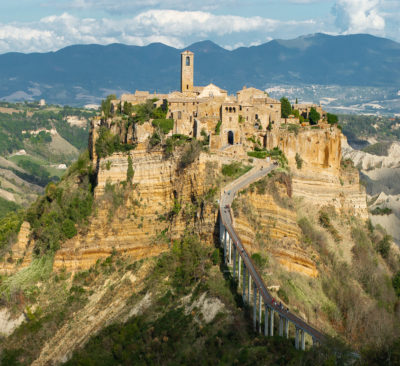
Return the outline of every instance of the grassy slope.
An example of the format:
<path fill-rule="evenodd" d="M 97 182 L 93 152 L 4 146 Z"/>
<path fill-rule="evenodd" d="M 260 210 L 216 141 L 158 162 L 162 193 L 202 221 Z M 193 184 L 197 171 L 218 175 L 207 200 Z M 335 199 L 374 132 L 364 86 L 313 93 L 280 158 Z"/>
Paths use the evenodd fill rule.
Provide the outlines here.
<path fill-rule="evenodd" d="M 34 104 L 19 104 L 1 103 L 0 116 L 0 137 L 2 158 L 0 180 L 1 187 L 13 195 L 16 202 L 25 207 L 34 200 L 38 192 L 40 192 L 40 187 L 32 188 L 31 184 L 43 186 L 51 180 L 58 180 L 64 174 L 64 170 L 57 169 L 56 165 L 63 163 L 68 166 L 78 157 L 79 153 L 87 144 L 88 130 L 76 127 L 72 127 L 63 120 L 63 116 L 70 115 L 82 116 L 88 118 L 92 113 L 84 110 L 51 106 L 44 108 L 39 108 Z M 24 138 L 22 132 L 44 128 L 48 129 L 56 127 L 59 134 L 52 137 L 52 141 L 48 142 L 35 138 Z M 20 149 L 25 149 L 28 154 L 24 156 L 16 156 L 11 154 Z M 32 162 L 31 166 L 22 167 L 21 160 Z M 9 198 L 8 194 L 2 195 Z M 9 162 L 14 164 L 8 164 L 6 158 Z"/>
<path fill-rule="evenodd" d="M 321 210 L 303 202 L 299 199 L 290 199 L 279 194 L 273 177 L 264 181 L 264 186 L 255 185 L 253 191 L 259 194 L 270 192 L 279 206 L 297 211 L 299 225 L 302 231 L 301 246 L 310 258 L 316 263 L 319 273 L 316 279 L 285 270 L 274 257 L 268 255 L 268 248 L 280 248 L 282 244 L 270 239 L 268 232 L 257 220 L 257 213 L 245 195 L 238 198 L 232 206 L 241 215 L 245 216 L 258 234 L 256 238 L 261 262 L 260 270 L 263 274 L 267 283 L 279 285 L 281 290 L 275 295 L 296 312 L 332 335 L 338 336 L 359 350 L 365 347 L 380 347 L 399 337 L 400 316 L 399 309 L 400 302 L 392 285 L 392 278 L 400 269 L 399 252 L 396 246 L 388 246 L 384 239 L 386 233 L 378 227 L 374 229 L 352 216 L 338 214 L 330 207 L 326 207 Z"/>

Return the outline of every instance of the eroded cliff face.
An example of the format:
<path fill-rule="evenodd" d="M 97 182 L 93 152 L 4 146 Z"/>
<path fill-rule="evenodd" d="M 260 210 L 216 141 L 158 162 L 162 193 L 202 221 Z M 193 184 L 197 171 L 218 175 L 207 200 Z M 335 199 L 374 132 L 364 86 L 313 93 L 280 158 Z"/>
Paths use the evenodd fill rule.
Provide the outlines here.
<path fill-rule="evenodd" d="M 203 154 L 191 165 L 183 170 L 178 169 L 179 157 L 164 158 L 162 151 L 147 151 L 144 146 L 139 145 L 131 154 L 134 175 L 131 184 L 127 183 L 128 155 L 120 153 L 115 154 L 99 161 L 98 182 L 95 192 L 96 207 L 87 229 L 87 233 L 82 233 L 62 244 L 61 249 L 55 254 L 54 269 L 66 268 L 71 271 L 87 269 L 99 259 L 109 256 L 113 250 L 139 258 L 154 256 L 168 249 L 174 239 L 180 237 L 191 225 L 205 242 L 212 243 L 217 214 L 217 208 L 212 200 L 217 190 L 211 191 L 215 186 L 215 180 L 220 164 L 214 159 Z"/>
<path fill-rule="evenodd" d="M 268 191 L 260 193 L 257 189 L 247 190 L 237 200 L 237 208 L 235 208 L 235 215 L 234 224 L 237 231 L 247 249 L 252 253 L 259 252 L 273 257 L 288 271 L 301 273 L 307 276 L 316 277 L 318 273 L 314 260 L 310 259 L 316 257 L 315 253 L 307 251 L 301 241 L 301 231 L 297 223 L 297 214 L 293 207 L 289 202 L 287 194 L 283 186 L 277 185 L 280 189 L 272 193 Z M 270 180 L 266 180 L 263 184 L 267 186 L 271 184 Z"/>
<path fill-rule="evenodd" d="M 267 141 L 268 149 L 278 146 L 287 156 L 293 179 L 293 195 L 304 199 L 315 205 L 321 206 L 330 205 L 334 206 L 339 212 L 357 216 L 364 220 L 368 218 L 365 188 L 359 184 L 359 175 L 357 169 L 341 164 L 342 158 L 341 146 L 342 140 L 341 131 L 334 127 L 321 129 L 301 130 L 297 135 L 281 129 L 269 135 Z M 295 156 L 303 162 L 300 169 Z"/>
<path fill-rule="evenodd" d="M 11 246 L 9 253 L 5 256 L 4 261 L 0 263 L 0 274 L 8 275 L 13 273 L 18 270 L 28 267 L 32 260 L 32 250 L 34 246 L 33 241 L 30 237 L 30 224 L 27 222 L 23 222 L 20 228 L 17 238 L 16 242 Z"/>

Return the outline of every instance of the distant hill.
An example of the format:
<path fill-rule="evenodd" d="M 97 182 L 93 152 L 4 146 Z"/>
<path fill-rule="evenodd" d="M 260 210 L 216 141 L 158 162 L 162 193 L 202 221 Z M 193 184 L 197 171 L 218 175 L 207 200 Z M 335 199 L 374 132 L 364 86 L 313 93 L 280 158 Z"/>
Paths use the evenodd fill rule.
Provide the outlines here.
<path fill-rule="evenodd" d="M 199 42 L 187 47 L 195 53 L 195 85 L 205 85 L 212 82 L 231 92 L 239 90 L 244 85 L 262 88 L 271 83 L 282 84 L 333 84 L 347 86 L 384 86 L 391 87 L 400 85 L 400 44 L 390 40 L 363 34 L 342 36 L 332 36 L 324 34 L 315 34 L 291 40 L 275 40 L 258 46 L 244 47 L 231 51 L 222 48 L 210 41 Z M 164 92 L 179 89 L 180 50 L 158 43 L 143 47 L 113 44 L 107 46 L 95 45 L 77 45 L 67 47 L 56 52 L 23 54 L 19 53 L 9 53 L 0 55 L 0 99 L 6 99 L 11 101 L 44 98 L 51 103 L 78 105 L 99 101 L 102 97 L 113 92 L 133 91 L 137 89 Z"/>

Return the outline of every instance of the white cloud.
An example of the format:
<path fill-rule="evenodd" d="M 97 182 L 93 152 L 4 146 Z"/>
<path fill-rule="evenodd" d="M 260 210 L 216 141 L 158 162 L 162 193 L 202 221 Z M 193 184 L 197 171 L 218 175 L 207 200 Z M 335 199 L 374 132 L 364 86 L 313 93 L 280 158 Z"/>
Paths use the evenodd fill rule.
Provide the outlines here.
<path fill-rule="evenodd" d="M 280 29 L 307 29 L 315 26 L 316 22 L 312 20 L 300 21 L 281 21 L 260 17 L 246 17 L 226 15 L 215 15 L 208 12 L 196 11 L 161 10 L 149 10 L 130 18 L 118 19 L 102 18 L 104 19 L 80 18 L 66 13 L 46 17 L 37 22 L 31 23 L 15 23 L 7 25 L 0 25 L 0 52 L 17 51 L 27 52 L 55 50 L 71 44 L 82 44 L 93 43 L 106 44 L 119 42 L 136 45 L 144 45 L 154 42 L 159 42 L 179 48 L 190 42 L 202 39 L 229 36 L 233 35 L 243 37 L 243 34 L 256 34 L 258 39 L 269 39 L 271 32 L 275 32 Z M 252 44 L 255 40 L 250 38 L 246 45 Z M 241 41 L 230 41 L 234 44 Z"/>
<path fill-rule="evenodd" d="M 337 26 L 346 34 L 357 33 L 364 33 L 368 32 L 383 35 L 385 30 L 385 19 L 381 11 L 381 7 L 383 4 L 383 0 L 337 0 L 334 10 L 337 16 L 336 21 Z"/>

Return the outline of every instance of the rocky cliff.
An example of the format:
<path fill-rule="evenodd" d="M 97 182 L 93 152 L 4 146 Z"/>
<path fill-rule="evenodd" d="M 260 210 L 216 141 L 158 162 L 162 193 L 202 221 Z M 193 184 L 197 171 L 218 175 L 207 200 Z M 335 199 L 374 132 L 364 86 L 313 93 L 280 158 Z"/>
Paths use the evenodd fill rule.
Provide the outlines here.
<path fill-rule="evenodd" d="M 268 135 L 267 143 L 269 149 L 278 146 L 284 152 L 288 159 L 293 178 L 293 196 L 301 197 L 314 205 L 332 205 L 340 212 L 358 216 L 363 219 L 368 219 L 365 189 L 359 183 L 359 175 L 357 170 L 349 165 L 342 165 L 342 132 L 338 129 L 332 126 L 331 128 L 300 130 L 298 134 L 289 132 L 285 130 L 278 130 Z"/>
<path fill-rule="evenodd" d="M 165 159 L 161 151 L 147 151 L 144 146 L 139 145 L 137 149 L 130 153 L 134 173 L 132 183 L 127 183 L 127 174 L 129 162 L 128 154 L 117 153 L 99 161 L 98 182 L 94 195 L 97 203 L 94 214 L 85 233 L 80 234 L 63 244 L 61 248 L 55 255 L 54 269 L 64 268 L 74 271 L 88 268 L 101 258 L 108 257 L 113 250 L 140 258 L 156 255 L 168 249 L 172 241 L 182 235 L 190 223 L 205 241 L 211 243 L 213 239 L 214 228 L 217 218 L 217 208 L 214 204 L 215 180 L 221 167 L 218 161 L 203 154 L 191 165 L 183 170 L 179 169 L 179 157 Z"/>

